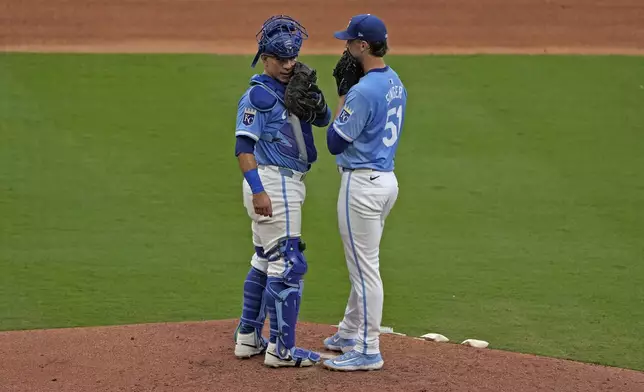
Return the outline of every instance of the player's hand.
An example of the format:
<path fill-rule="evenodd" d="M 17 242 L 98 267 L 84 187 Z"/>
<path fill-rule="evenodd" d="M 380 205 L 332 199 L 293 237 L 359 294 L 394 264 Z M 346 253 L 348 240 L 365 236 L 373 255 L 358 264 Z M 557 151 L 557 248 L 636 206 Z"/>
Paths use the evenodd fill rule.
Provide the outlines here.
<path fill-rule="evenodd" d="M 271 201 L 269 197 L 266 192 L 261 192 L 253 195 L 253 204 L 255 212 L 257 215 L 272 217 L 272 206 Z"/>

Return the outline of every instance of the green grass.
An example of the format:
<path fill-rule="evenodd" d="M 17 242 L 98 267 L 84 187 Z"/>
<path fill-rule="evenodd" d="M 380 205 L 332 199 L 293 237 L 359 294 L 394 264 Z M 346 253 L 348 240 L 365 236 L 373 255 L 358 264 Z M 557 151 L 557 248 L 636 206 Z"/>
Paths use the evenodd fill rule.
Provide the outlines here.
<path fill-rule="evenodd" d="M 635 57 L 403 56 L 389 59 L 409 87 L 409 110 L 396 164 L 401 196 L 387 223 L 381 251 L 381 269 L 385 287 L 384 325 L 412 335 L 439 331 L 456 342 L 469 337 L 489 340 L 493 347 L 644 370 L 644 154 L 644 59 Z M 248 67 L 252 58 L 185 55 L 65 55 L 5 54 L 0 55 L 0 326 L 2 330 L 228 318 L 239 317 L 242 285 L 252 251 L 250 224 L 241 202 L 241 176 L 233 153 L 236 104 L 254 70 Z M 309 263 L 301 316 L 308 321 L 335 323 L 342 317 L 349 286 L 335 215 L 339 177 L 325 146 L 324 129 L 316 130 L 320 159 L 308 177 L 303 229 Z M 333 107 L 332 57 L 302 58 L 318 69 L 322 87 Z"/>

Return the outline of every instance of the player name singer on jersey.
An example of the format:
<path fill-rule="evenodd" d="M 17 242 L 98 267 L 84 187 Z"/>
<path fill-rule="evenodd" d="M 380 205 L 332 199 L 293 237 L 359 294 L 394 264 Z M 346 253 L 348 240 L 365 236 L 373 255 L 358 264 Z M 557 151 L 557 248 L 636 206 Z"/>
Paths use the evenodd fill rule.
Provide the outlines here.
<path fill-rule="evenodd" d="M 392 100 L 397 98 L 399 99 L 403 98 L 404 90 L 403 86 L 399 85 L 395 85 L 387 92 L 386 97 L 387 103 L 390 103 Z M 392 82 L 393 84 L 393 81 L 389 81 Z"/>

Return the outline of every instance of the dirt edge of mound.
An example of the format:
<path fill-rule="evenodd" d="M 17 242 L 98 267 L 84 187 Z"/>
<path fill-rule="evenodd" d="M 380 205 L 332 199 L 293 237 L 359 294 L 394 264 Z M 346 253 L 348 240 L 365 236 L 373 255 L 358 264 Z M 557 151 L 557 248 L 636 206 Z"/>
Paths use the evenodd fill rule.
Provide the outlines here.
<path fill-rule="evenodd" d="M 233 356 L 233 333 L 237 320 L 230 320 L 139 324 L 0 332 L 0 379 L 13 390 L 28 391 L 61 391 L 72 392 L 92 389 L 98 391 L 170 391 L 179 388 L 183 391 L 220 390 L 253 390 L 272 387 L 290 390 L 334 391 L 350 386 L 358 392 L 379 389 L 386 391 L 469 391 L 475 384 L 478 391 L 625 391 L 644 390 L 644 372 L 490 349 L 478 349 L 457 344 L 421 341 L 408 337 L 386 334 L 382 335 L 381 347 L 386 366 L 381 371 L 351 373 L 331 372 L 319 366 L 303 369 L 271 369 L 263 366 L 263 355 L 246 360 L 239 360 Z M 323 349 L 322 340 L 336 330 L 332 325 L 299 322 L 297 344 L 331 356 L 338 355 Z M 279 378 L 268 378 L 273 372 L 283 372 Z"/>

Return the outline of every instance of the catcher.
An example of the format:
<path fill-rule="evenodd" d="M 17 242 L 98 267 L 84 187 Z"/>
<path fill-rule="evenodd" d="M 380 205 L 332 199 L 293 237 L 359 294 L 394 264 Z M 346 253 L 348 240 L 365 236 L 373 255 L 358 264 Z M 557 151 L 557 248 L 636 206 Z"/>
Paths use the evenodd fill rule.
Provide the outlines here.
<path fill-rule="evenodd" d="M 308 269 L 301 229 L 302 209 L 306 193 L 304 178 L 318 157 L 312 132 L 313 126 L 324 127 L 330 123 L 331 113 L 319 88 L 315 70 L 296 60 L 303 42 L 307 37 L 306 29 L 297 21 L 285 15 L 277 15 L 266 20 L 258 33 L 258 50 L 251 67 L 261 58 L 264 72 L 251 78 L 250 85 L 238 101 L 235 154 L 242 174 L 243 202 L 251 222 L 254 251 L 250 259 L 250 267 L 243 281 L 243 301 L 240 322 L 234 334 L 235 345 L 234 354 L 241 359 L 264 353 L 264 364 L 271 367 L 299 367 L 312 366 L 321 359 L 318 353 L 296 346 L 296 327 L 301 301 L 304 277 Z M 270 319 L 270 336 L 268 342 L 261 336 L 267 312 Z"/>

